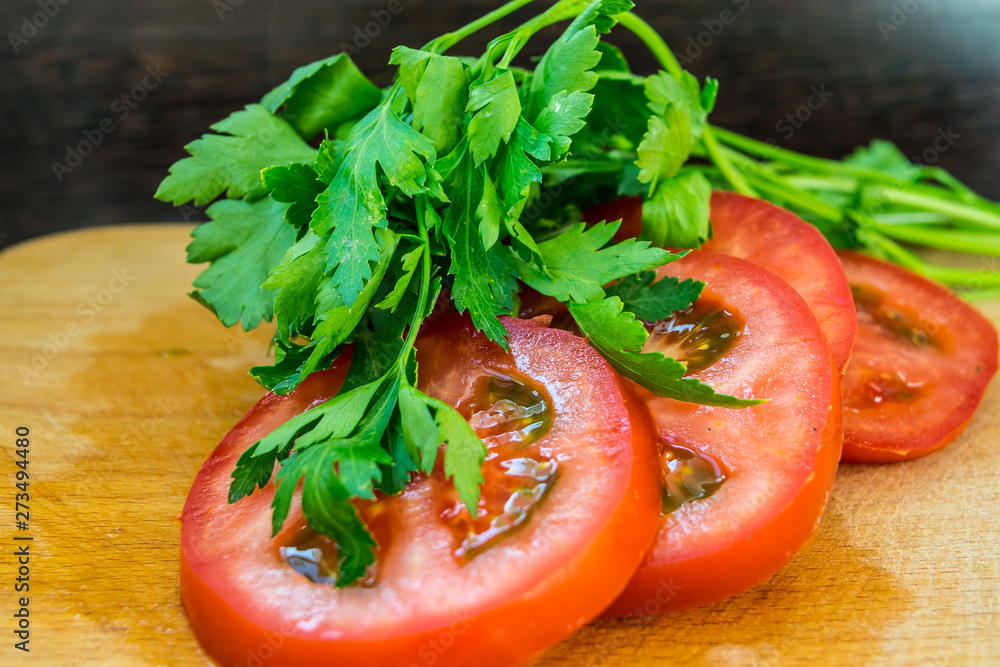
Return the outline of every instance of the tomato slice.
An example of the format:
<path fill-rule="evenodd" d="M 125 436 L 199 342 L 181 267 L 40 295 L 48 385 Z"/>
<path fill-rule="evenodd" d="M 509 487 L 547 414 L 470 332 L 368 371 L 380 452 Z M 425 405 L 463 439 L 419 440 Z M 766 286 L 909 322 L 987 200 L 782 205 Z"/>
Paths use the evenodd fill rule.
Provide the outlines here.
<path fill-rule="evenodd" d="M 954 292 L 891 263 L 847 251 L 840 254 L 857 306 L 859 326 L 853 356 L 842 384 L 845 435 L 844 460 L 858 462 L 889 462 L 910 459 L 934 452 L 951 442 L 969 422 L 998 366 L 998 337 L 993 325 Z"/>
<path fill-rule="evenodd" d="M 468 318 L 446 313 L 421 332 L 417 342 L 421 389 L 462 410 L 490 447 L 478 517 L 470 517 L 441 471 L 415 477 L 400 495 L 357 504 L 379 542 L 379 562 L 369 581 L 339 589 L 326 583 L 336 545 L 304 529 L 297 503 L 276 542 L 270 536 L 271 485 L 232 505 L 226 504 L 230 474 L 241 451 L 288 418 L 335 394 L 344 379 L 344 362 L 312 376 L 288 397 L 265 396 L 222 441 L 197 475 L 182 516 L 181 595 L 196 634 L 208 653 L 222 664 L 244 664 L 255 655 L 268 665 L 338 664 L 382 667 L 419 665 L 519 665 L 596 616 L 624 587 L 656 533 L 660 502 L 652 424 L 641 402 L 604 360 L 579 337 L 545 327 L 541 321 L 503 320 L 510 334 L 510 353 L 476 332 Z"/>
<path fill-rule="evenodd" d="M 842 432 L 838 377 L 827 342 L 806 303 L 784 280 L 759 266 L 735 257 L 695 250 L 683 259 L 658 269 L 658 275 L 705 280 L 707 287 L 694 306 L 654 325 L 645 351 L 659 350 L 700 367 L 693 375 L 724 393 L 744 398 L 766 398 L 768 402 L 741 410 L 695 405 L 643 393 L 660 438 L 664 512 L 657 540 L 625 591 L 607 611 L 608 615 L 629 616 L 663 612 L 716 602 L 754 586 L 782 568 L 815 532 L 828 498 L 840 454 Z"/>
<path fill-rule="evenodd" d="M 842 373 L 850 357 L 857 329 L 857 318 L 846 277 L 834 250 L 818 229 L 791 212 L 765 201 L 734 193 L 717 191 L 712 193 L 710 214 L 713 236 L 701 249 L 740 257 L 768 269 L 787 281 L 805 300 L 814 313 L 829 343 L 838 368 Z"/>

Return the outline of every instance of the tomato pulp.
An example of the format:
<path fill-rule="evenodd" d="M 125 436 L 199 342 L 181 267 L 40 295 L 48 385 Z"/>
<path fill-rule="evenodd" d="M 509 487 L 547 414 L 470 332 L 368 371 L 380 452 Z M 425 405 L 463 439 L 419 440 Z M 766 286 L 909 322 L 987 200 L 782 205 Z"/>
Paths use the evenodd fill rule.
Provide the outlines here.
<path fill-rule="evenodd" d="M 998 340 L 992 324 L 953 292 L 898 266 L 870 257 L 846 252 L 840 254 L 857 306 L 859 326 L 854 352 L 842 384 L 845 435 L 844 460 L 858 462 L 890 462 L 914 458 L 934 452 L 951 442 L 967 425 L 997 369 Z"/>
<path fill-rule="evenodd" d="M 720 391 L 743 398 L 766 398 L 768 402 L 741 410 L 684 403 L 643 392 L 660 437 L 664 511 L 657 540 L 625 591 L 605 613 L 609 615 L 627 616 L 657 613 L 720 601 L 765 580 L 785 565 L 815 532 L 828 498 L 840 454 L 842 431 L 838 377 L 827 342 L 806 303 L 784 280 L 763 268 L 738 258 L 695 250 L 685 258 L 660 268 L 658 275 L 702 280 L 708 284 L 697 304 L 654 326 L 644 351 L 661 351 L 689 363 L 691 374 Z"/>
<path fill-rule="evenodd" d="M 440 471 L 415 477 L 400 495 L 358 505 L 380 543 L 378 567 L 370 582 L 341 589 L 304 577 L 302 563 L 328 547 L 318 535 L 302 539 L 302 514 L 296 503 L 277 542 L 270 538 L 271 485 L 234 504 L 227 505 L 229 479 L 237 458 L 246 448 L 292 416 L 334 395 L 344 380 L 345 363 L 312 376 L 288 397 L 265 396 L 222 441 L 198 473 L 182 516 L 181 595 L 194 630 L 208 653 L 222 664 L 242 664 L 266 651 L 268 665 L 345 664 L 378 667 L 415 664 L 500 666 L 521 664 L 598 614 L 623 589 L 655 535 L 660 503 L 654 434 L 648 414 L 623 380 L 582 339 L 535 322 L 503 318 L 510 335 L 510 353 L 488 340 L 465 316 L 442 315 L 421 333 L 417 342 L 421 389 L 463 411 L 490 446 L 479 517 L 456 506 L 454 489 Z"/>

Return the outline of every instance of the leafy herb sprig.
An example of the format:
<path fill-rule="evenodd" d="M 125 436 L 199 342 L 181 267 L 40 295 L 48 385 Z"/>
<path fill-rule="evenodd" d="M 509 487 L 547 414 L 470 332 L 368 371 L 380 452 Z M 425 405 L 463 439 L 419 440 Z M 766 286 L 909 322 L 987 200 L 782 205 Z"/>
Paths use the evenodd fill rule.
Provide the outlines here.
<path fill-rule="evenodd" d="M 210 222 L 194 230 L 187 261 L 211 264 L 196 278 L 193 296 L 227 325 L 249 329 L 274 320 L 274 363 L 250 369 L 261 386 L 284 395 L 343 355 L 352 355 L 346 381 L 338 395 L 283 424 L 243 453 L 234 472 L 228 501 L 235 502 L 274 481 L 273 530 L 279 532 L 300 482 L 303 512 L 310 527 L 338 543 L 338 586 L 357 581 L 374 561 L 375 541 L 351 501 L 400 492 L 413 473 L 433 471 L 443 442 L 443 468 L 469 510 L 475 515 L 486 448 L 457 410 L 417 390 L 415 335 L 443 293 L 491 339 L 506 348 L 506 331 L 499 317 L 514 313 L 521 284 L 566 303 L 582 333 L 621 373 L 662 396 L 714 405 L 745 407 L 759 402 L 722 395 L 686 375 L 684 365 L 659 353 L 642 353 L 647 334 L 640 319 L 659 319 L 694 302 L 704 285 L 693 281 L 653 281 L 649 271 L 681 256 L 662 249 L 696 247 L 709 235 L 709 198 L 713 184 L 770 197 L 808 215 L 828 236 L 882 251 L 899 260 L 912 258 L 890 239 L 914 241 L 959 209 L 962 225 L 1000 225 L 1000 211 L 936 170 L 901 174 L 881 143 L 843 163 L 820 161 L 762 145 L 708 124 L 719 86 L 711 78 L 702 83 L 680 67 L 661 38 L 633 13 L 630 0 L 560 0 L 516 29 L 493 40 L 478 59 L 445 55 L 459 41 L 533 1 L 515 0 L 419 49 L 398 46 L 390 56 L 399 73 L 390 87 L 380 90 L 343 53 L 300 68 L 260 101 L 212 126 L 213 132 L 191 143 L 155 195 L 165 202 L 207 204 Z M 620 222 L 583 225 L 579 208 L 620 195 L 641 196 L 643 201 L 643 238 L 610 244 Z M 631 72 L 623 53 L 602 39 L 617 24 L 639 35 L 665 69 L 645 78 Z M 521 49 L 546 26 L 570 22 L 532 71 L 513 64 Z M 909 195 L 872 225 L 858 204 L 880 187 Z M 941 215 L 933 220 L 911 210 L 920 205 Z"/>

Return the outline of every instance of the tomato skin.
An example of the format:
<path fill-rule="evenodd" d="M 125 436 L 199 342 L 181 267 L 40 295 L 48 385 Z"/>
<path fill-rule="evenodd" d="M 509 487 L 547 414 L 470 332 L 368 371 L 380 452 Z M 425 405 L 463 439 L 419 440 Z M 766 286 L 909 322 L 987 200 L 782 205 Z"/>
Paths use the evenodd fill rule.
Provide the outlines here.
<path fill-rule="evenodd" d="M 805 300 L 815 315 L 829 343 L 839 370 L 843 371 L 851 355 L 857 328 L 857 318 L 848 283 L 834 250 L 818 229 L 791 212 L 765 201 L 730 192 L 715 191 L 711 199 L 711 218 L 713 237 L 701 246 L 703 250 L 724 253 L 745 259 L 768 269 L 787 281 Z"/>
<path fill-rule="evenodd" d="M 916 336 L 926 336 L 930 344 L 912 343 L 886 329 L 859 300 L 859 330 L 854 354 L 843 381 L 845 436 L 843 460 L 850 462 L 885 463 L 908 460 L 935 452 L 954 440 L 969 422 L 998 366 L 997 332 L 989 321 L 952 291 L 894 264 L 856 253 L 840 252 L 840 257 L 851 285 L 860 290 L 873 290 L 885 300 L 875 310 L 894 313 Z M 887 396 L 877 404 L 869 402 L 872 377 L 878 372 L 905 378 L 919 389 L 913 401 L 897 401 Z"/>
<path fill-rule="evenodd" d="M 288 397 L 266 396 L 226 437 L 206 463 L 195 482 L 182 517 L 181 596 L 195 632 L 207 652 L 221 664 L 245 664 L 255 655 L 268 665 L 343 664 L 375 667 L 408 666 L 414 664 L 507 666 L 520 664 L 563 638 L 598 613 L 623 588 L 651 542 L 658 522 L 659 498 L 654 435 L 648 412 L 627 386 L 597 353 L 572 334 L 544 328 L 540 323 L 502 318 L 510 334 L 510 355 L 476 333 L 466 317 L 444 314 L 420 333 L 417 345 L 423 387 L 435 394 L 435 379 L 462 373 L 462 364 L 510 367 L 541 383 L 552 394 L 557 416 L 550 432 L 541 440 L 566 456 L 568 442 L 604 437 L 608 466 L 594 469 L 589 477 L 567 476 L 555 486 L 530 521 L 505 541 L 481 553 L 476 559 L 538 545 L 544 547 L 506 565 L 524 573 L 505 597 L 479 600 L 474 585 L 467 591 L 456 590 L 436 573 L 456 571 L 450 550 L 444 562 L 426 561 L 425 599 L 406 598 L 404 605 L 382 615 L 391 620 L 378 633 L 350 628 L 354 615 L 338 627 L 303 628 L 301 606 L 324 597 L 345 606 L 348 595 L 302 579 L 289 586 L 268 587 L 262 580 L 281 582 L 269 569 L 262 570 L 259 590 L 235 591 L 226 560 L 246 559 L 247 568 L 268 560 L 260 552 L 271 548 L 248 521 L 269 522 L 271 485 L 229 507 L 223 495 L 235 460 L 246 447 L 292 415 L 333 395 L 344 379 L 346 362 L 314 375 Z M 602 513 L 587 534 L 540 531 L 545 519 L 578 511 L 560 504 L 559 499 L 592 492 L 614 499 L 598 506 Z M 201 529 L 211 515 L 227 514 L 249 542 L 218 562 Z M 472 602 L 461 609 L 443 606 L 439 615 L 421 613 L 433 603 L 464 595 Z M 597 397 L 602 397 L 594 426 L 560 417 L 598 406 Z M 397 500 L 426 493 L 433 480 L 419 477 Z M 412 525 L 413 535 L 432 535 L 438 528 Z M 383 584 L 378 583 L 371 589 L 348 592 L 359 599 Z M 562 470 L 573 471 L 574 462 L 560 457 Z M 572 379 L 589 378 L 589 385 L 565 385 Z M 264 614 L 254 607 L 255 595 L 262 599 Z M 554 565 L 540 571 L 538 561 Z M 568 538 L 574 548 L 562 547 Z"/>
<path fill-rule="evenodd" d="M 742 338 L 727 356 L 694 376 L 727 393 L 773 399 L 767 403 L 740 411 L 691 405 L 643 394 L 662 438 L 676 436 L 680 443 L 722 460 L 732 475 L 713 496 L 686 504 L 663 518 L 658 539 L 623 594 L 604 612 L 608 616 L 631 616 L 677 610 L 718 602 L 760 583 L 781 569 L 813 536 L 828 500 L 841 451 L 842 429 L 838 375 L 826 342 L 805 302 L 781 279 L 765 269 L 736 258 L 695 250 L 688 257 L 659 269 L 658 274 L 705 280 L 707 293 L 713 292 L 740 311 L 748 323 Z M 789 333 L 785 349 L 775 345 L 775 326 Z M 747 492 L 725 487 L 741 480 Z"/>

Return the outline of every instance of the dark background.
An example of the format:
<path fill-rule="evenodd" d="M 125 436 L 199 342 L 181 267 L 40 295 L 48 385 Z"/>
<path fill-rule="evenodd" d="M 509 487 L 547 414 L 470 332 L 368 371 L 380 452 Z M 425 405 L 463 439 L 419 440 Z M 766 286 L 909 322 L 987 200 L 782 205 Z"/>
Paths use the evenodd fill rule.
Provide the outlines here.
<path fill-rule="evenodd" d="M 261 96 L 298 66 L 340 51 L 388 4 L 382 0 L 4 0 L 0 8 L 0 238 L 3 244 L 79 226 L 205 218 L 195 209 L 176 210 L 151 198 L 169 165 L 184 155 L 182 147 L 206 131 L 209 125 Z M 996 200 L 1000 194 L 1000 0 L 639 0 L 637 12 L 652 23 L 680 55 L 694 56 L 687 67 L 699 76 L 712 75 L 721 81 L 721 94 L 713 122 L 761 139 L 774 138 L 785 147 L 838 158 L 874 137 L 892 138 L 912 157 L 932 147 L 941 130 L 959 137 L 935 162 Z M 415 47 L 500 5 L 497 0 L 401 0 L 404 10 L 364 46 L 354 60 L 379 83 L 387 81 L 389 52 L 397 43 Z M 807 101 L 813 87 L 834 93 L 789 139 L 775 124 Z M 70 172 L 56 176 L 53 162 L 67 163 L 67 147 L 83 141 L 86 132 L 102 141 Z M 611 40 L 623 46 L 637 71 L 652 71 L 653 61 L 635 41 L 619 30 Z M 134 110 L 114 101 L 143 83 L 154 84 Z M 456 52 L 476 51 L 499 29 L 461 44 Z M 725 9 L 735 17 L 716 37 L 709 29 Z M 43 24 L 36 34 L 24 29 L 24 16 Z M 147 75 L 148 67 L 168 74 L 158 83 Z M 510 28 L 525 16 L 524 11 L 501 24 Z M 10 34 L 28 36 L 14 50 Z M 45 6 L 58 9 L 51 18 L 40 14 Z M 693 47 L 699 37 L 706 47 Z"/>

